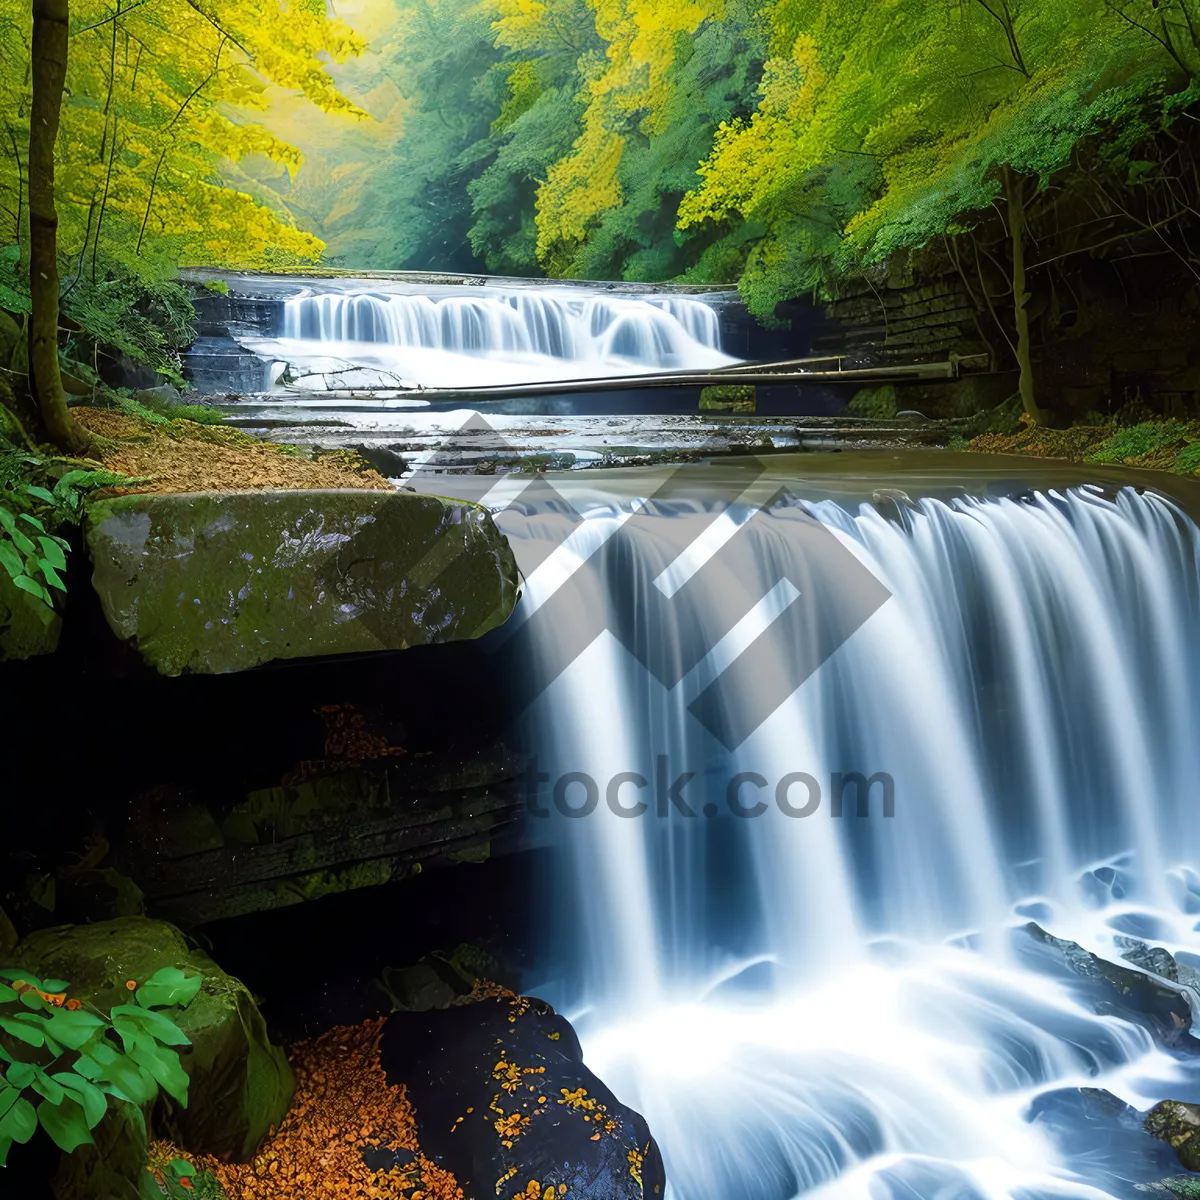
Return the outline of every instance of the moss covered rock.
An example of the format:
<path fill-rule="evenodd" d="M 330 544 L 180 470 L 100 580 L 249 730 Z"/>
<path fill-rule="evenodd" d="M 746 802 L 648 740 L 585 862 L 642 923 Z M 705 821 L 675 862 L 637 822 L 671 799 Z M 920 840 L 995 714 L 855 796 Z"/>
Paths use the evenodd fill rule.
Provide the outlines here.
<path fill-rule="evenodd" d="M 188 1106 L 183 1109 L 162 1098 L 149 1118 L 150 1130 L 193 1151 L 242 1162 L 251 1157 L 270 1128 L 281 1121 L 293 1097 L 294 1077 L 283 1051 L 270 1043 L 261 1013 L 246 986 L 220 969 L 204 951 L 190 947 L 180 930 L 164 922 L 134 917 L 82 926 L 64 926 L 30 934 L 11 955 L 17 965 L 40 977 L 68 980 L 71 995 L 105 1011 L 128 1001 L 127 981 L 143 981 L 164 966 L 202 972 L 205 981 L 196 997 L 175 1019 L 192 1044 L 181 1049 L 180 1060 L 189 1077 Z M 146 1140 L 134 1123 L 111 1111 L 95 1132 L 96 1143 L 65 1157 L 55 1186 L 59 1200 L 126 1200 L 147 1193 Z"/>
<path fill-rule="evenodd" d="M 889 419 L 897 416 L 898 406 L 898 395 L 896 387 L 892 383 L 879 386 L 863 388 L 856 392 L 847 407 L 850 413 L 858 416 L 875 419 Z"/>
<path fill-rule="evenodd" d="M 162 674 L 219 673 L 249 669 L 269 660 L 375 651 L 478 637 L 506 620 L 517 600 L 518 574 L 512 551 L 485 508 L 405 491 L 343 490 L 130 495 L 97 503 L 88 510 L 87 543 L 94 565 L 93 583 L 110 626 Z"/>
<path fill-rule="evenodd" d="M 57 647 L 61 631 L 61 618 L 28 593 L 16 587 L 6 572 L 0 569 L 0 661 L 17 660 L 52 653 Z"/>
<path fill-rule="evenodd" d="M 1200 1171 L 1200 1106 L 1184 1102 L 1166 1100 L 1153 1107 L 1145 1119 L 1144 1129 L 1152 1136 L 1169 1143 L 1174 1149 L 1181 1164 L 1189 1171 Z"/>
<path fill-rule="evenodd" d="M 732 413 L 752 414 L 756 412 L 757 388 L 752 385 L 721 385 L 704 387 L 700 393 L 699 406 L 700 411 L 710 411 Z"/>

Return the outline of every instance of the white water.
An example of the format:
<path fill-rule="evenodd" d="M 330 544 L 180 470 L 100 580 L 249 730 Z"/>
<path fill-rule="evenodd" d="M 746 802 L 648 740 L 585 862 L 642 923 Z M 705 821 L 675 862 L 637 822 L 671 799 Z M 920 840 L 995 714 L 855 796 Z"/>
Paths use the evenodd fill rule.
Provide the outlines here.
<path fill-rule="evenodd" d="M 737 361 L 721 352 L 719 322 L 713 309 L 701 301 L 684 296 L 614 297 L 539 288 L 437 297 L 404 294 L 332 293 L 295 297 L 286 301 L 283 337 L 245 341 L 254 352 L 289 365 L 300 386 L 312 389 L 378 386 L 470 387 L 494 384 L 601 377 L 680 369 L 709 369 Z"/>
<path fill-rule="evenodd" d="M 1086 489 L 1018 500 L 923 501 L 902 528 L 871 508 L 809 507 L 893 596 L 732 754 L 701 728 L 685 706 L 772 614 L 759 609 L 670 691 L 605 632 L 539 697 L 531 712 L 539 768 L 554 778 L 576 770 L 603 782 L 624 771 L 654 779 L 655 754 L 698 776 L 686 791 L 695 810 L 712 800 L 723 815 L 682 817 L 622 819 L 605 810 L 555 825 L 571 865 L 549 902 L 560 915 L 566 986 L 549 993 L 578 1025 L 590 1067 L 647 1119 L 664 1154 L 672 1200 L 785 1200 L 796 1195 L 877 1200 L 1137 1196 L 1133 1183 L 1179 1172 L 1169 1149 L 1136 1129 L 1091 1123 L 1074 1088 L 1104 1088 L 1140 1110 L 1165 1097 L 1200 1100 L 1200 1075 L 1187 1056 L 1160 1048 L 1142 1025 L 1105 1010 L 1019 928 L 1029 919 L 1120 964 L 1123 932 L 1176 952 L 1200 952 L 1195 785 L 1200 776 L 1196 690 L 1200 657 L 1199 530 L 1166 500 L 1125 490 L 1114 499 Z M 725 782 L 737 771 L 759 772 L 772 786 L 787 772 L 857 771 L 895 777 L 895 817 L 883 818 L 876 795 L 869 818 L 831 818 L 828 796 L 809 819 L 786 818 L 773 804 L 759 819 L 735 819 L 725 807 Z M 678 551 L 666 523 L 698 518 L 697 506 L 663 505 L 595 592 L 612 629 L 632 620 Z M 761 595 L 783 571 L 805 578 L 795 505 L 720 550 L 721 586 Z M 630 507 L 594 506 L 567 541 L 531 574 L 516 622 L 526 619 L 628 519 Z M 518 550 L 555 530 L 553 515 L 509 509 L 499 519 Z M 752 508 L 729 507 L 705 540 L 713 545 L 748 521 Z"/>

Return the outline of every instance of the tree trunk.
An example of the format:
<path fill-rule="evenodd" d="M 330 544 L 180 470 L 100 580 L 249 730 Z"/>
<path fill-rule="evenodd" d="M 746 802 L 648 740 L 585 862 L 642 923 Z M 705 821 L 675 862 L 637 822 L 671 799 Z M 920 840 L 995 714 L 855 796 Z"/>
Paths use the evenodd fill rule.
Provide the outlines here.
<path fill-rule="evenodd" d="M 1016 351 L 1019 373 L 1019 391 L 1025 412 L 1036 425 L 1045 424 L 1045 413 L 1036 403 L 1027 304 L 1030 296 L 1027 291 L 1025 261 L 1025 207 L 1022 180 L 1006 167 L 1004 173 L 1004 182 L 1009 214 L 1009 230 L 1012 243 L 1012 274 Z"/>
<path fill-rule="evenodd" d="M 29 381 L 48 435 L 58 446 L 76 454 L 86 450 L 90 439 L 69 411 L 61 377 L 58 354 L 59 283 L 57 263 L 57 216 L 54 194 L 54 155 L 67 65 L 69 0 L 33 0 L 32 71 L 32 101 L 28 163 L 30 227 L 30 286 L 32 310 L 29 326 Z"/>

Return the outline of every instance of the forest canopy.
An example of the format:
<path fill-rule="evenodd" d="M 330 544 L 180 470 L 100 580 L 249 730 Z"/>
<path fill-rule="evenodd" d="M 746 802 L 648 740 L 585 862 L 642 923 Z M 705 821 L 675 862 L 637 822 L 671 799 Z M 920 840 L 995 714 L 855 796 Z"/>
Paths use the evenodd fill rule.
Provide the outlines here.
<path fill-rule="evenodd" d="M 981 303 L 1012 289 L 1008 264 L 989 290 L 987 260 L 1007 260 L 1012 217 L 1037 240 L 1054 227 L 1056 259 L 1146 234 L 1170 237 L 1178 220 L 1199 209 L 1189 140 L 1200 60 L 1200 23 L 1188 0 L 891 0 L 851 8 L 835 0 L 347 0 L 336 8 L 319 0 L 76 0 L 71 6 L 69 70 L 57 159 L 65 312 L 94 327 L 147 288 L 163 297 L 178 264 L 286 268 L 319 261 L 356 269 L 437 269 L 561 277 L 738 284 L 756 314 L 892 259 L 932 248 L 969 273 Z M 29 21 L 26 6 L 9 5 L 0 17 L 0 99 L 7 117 L 0 139 L 0 306 L 20 313 L 29 83 Z M 110 340 L 131 339 L 113 320 Z"/>
<path fill-rule="evenodd" d="M 380 30 L 366 55 L 337 73 L 371 117 L 348 130 L 306 120 L 285 126 L 308 155 L 310 167 L 278 190 L 327 242 L 330 260 L 354 267 L 421 267 L 608 279 L 737 282 L 759 314 L 838 277 L 970 229 L 1004 200 L 1005 171 L 1015 173 L 1030 203 L 1093 142 L 1118 185 L 1154 174 L 1146 143 L 1192 105 L 1200 28 L 1187 0 L 892 0 L 850 8 L 837 0 L 377 0 L 370 7 Z"/>

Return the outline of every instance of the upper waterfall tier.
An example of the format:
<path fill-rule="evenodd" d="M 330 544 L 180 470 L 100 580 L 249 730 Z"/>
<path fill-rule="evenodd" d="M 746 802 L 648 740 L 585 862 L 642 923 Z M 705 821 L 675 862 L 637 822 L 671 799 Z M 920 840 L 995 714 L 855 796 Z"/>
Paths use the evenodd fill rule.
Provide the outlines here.
<path fill-rule="evenodd" d="M 685 296 L 624 297 L 542 289 L 515 289 L 484 294 L 441 296 L 365 292 L 310 294 L 291 298 L 285 303 L 282 339 L 255 339 L 250 348 L 289 366 L 289 374 L 308 387 L 383 385 L 460 386 L 610 376 L 686 368 L 707 369 L 737 361 L 722 352 L 718 314 L 706 302 Z"/>

